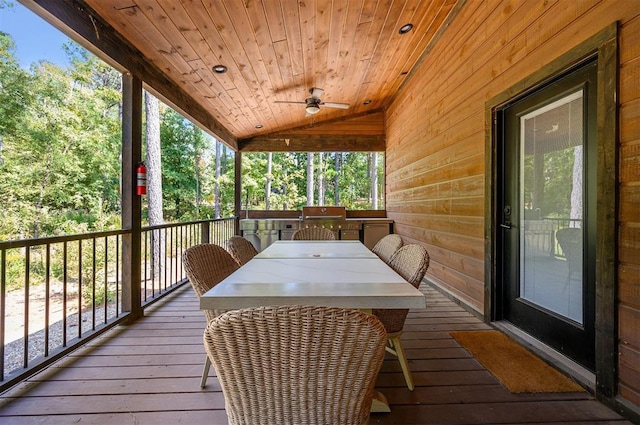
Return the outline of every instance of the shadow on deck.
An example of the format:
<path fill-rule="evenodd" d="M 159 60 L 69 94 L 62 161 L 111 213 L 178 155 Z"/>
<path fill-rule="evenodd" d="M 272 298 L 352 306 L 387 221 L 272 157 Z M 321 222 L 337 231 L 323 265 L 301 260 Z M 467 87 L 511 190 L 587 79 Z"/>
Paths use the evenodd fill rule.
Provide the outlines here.
<path fill-rule="evenodd" d="M 146 317 L 131 325 L 119 327 L 0 396 L 0 421 L 3 425 L 24 424 L 140 424 L 227 424 L 223 396 L 215 376 L 210 376 L 205 390 L 199 387 L 205 356 L 202 340 L 205 321 L 191 288 L 187 285 L 146 311 Z M 392 413 L 373 413 L 370 424 L 550 424 L 565 423 L 631 424 L 587 393 L 511 394 L 449 335 L 449 331 L 487 329 L 491 328 L 435 290 L 423 284 L 421 288 L 427 297 L 427 310 L 411 310 L 405 326 L 403 340 L 416 386 L 413 392 L 407 390 L 398 361 L 390 356 L 384 363 L 375 387 L 388 397 Z"/>

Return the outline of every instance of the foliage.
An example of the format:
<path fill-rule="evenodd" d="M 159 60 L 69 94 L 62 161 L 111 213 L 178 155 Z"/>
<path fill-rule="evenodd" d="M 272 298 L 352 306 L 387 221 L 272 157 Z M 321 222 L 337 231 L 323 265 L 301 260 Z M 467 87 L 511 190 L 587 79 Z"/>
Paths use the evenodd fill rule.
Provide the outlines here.
<path fill-rule="evenodd" d="M 372 155 L 368 153 L 352 152 L 337 152 L 315 155 L 314 161 L 315 175 L 322 176 L 324 189 L 324 198 L 317 199 L 319 191 L 314 191 L 316 198 L 312 202 L 316 205 L 334 205 L 337 194 L 338 203 L 350 209 L 372 209 L 371 190 Z M 271 193 L 269 194 L 270 204 L 281 210 L 297 210 L 308 204 L 306 197 L 306 169 L 307 153 L 273 153 L 273 160 Z M 265 209 L 265 192 L 267 172 L 267 153 L 251 153 L 242 156 L 242 208 L 255 209 Z M 383 155 L 379 155 L 378 174 L 378 183 L 379 205 L 383 205 Z M 318 185 L 319 178 L 313 184 Z M 321 164 L 319 158 L 323 158 Z"/>
<path fill-rule="evenodd" d="M 548 153 L 545 155 L 544 162 L 545 173 L 544 180 L 544 207 L 542 211 L 542 215 L 558 218 L 570 216 L 571 206 L 571 193 L 573 185 L 571 178 L 573 174 L 574 156 L 574 147 Z"/>
<path fill-rule="evenodd" d="M 233 209 L 233 186 L 234 182 L 233 167 L 228 166 L 233 163 L 233 159 L 225 151 L 221 164 L 222 171 L 219 181 L 223 190 L 222 199 L 214 199 L 214 189 L 215 177 L 214 158 L 211 153 L 214 149 L 215 143 L 219 143 L 207 135 L 199 128 L 176 112 L 166 107 L 161 116 L 161 131 L 163 191 L 164 214 L 170 221 L 185 221 L 208 218 L 213 218 L 214 203 L 223 201 L 223 211 L 222 216 L 231 216 Z M 228 202 L 224 203 L 225 198 Z"/>
<path fill-rule="evenodd" d="M 173 110 L 166 108 L 161 115 L 161 141 L 162 163 L 163 202 L 165 214 L 173 218 L 188 217 L 197 219 L 198 213 L 196 200 L 199 188 L 198 173 L 197 168 L 205 146 L 203 132 L 197 127 Z"/>
<path fill-rule="evenodd" d="M 30 75 L 19 67 L 18 62 L 14 56 L 15 44 L 9 35 L 4 33 L 0 32 L 0 135 L 4 135 L 14 133 L 21 128 L 26 116 L 24 112 L 28 107 L 31 99 L 27 92 L 27 90 L 30 85 Z M 3 146 L 0 143 L 0 152 Z"/>
<path fill-rule="evenodd" d="M 524 204 L 527 210 L 535 212 L 535 217 L 565 218 L 570 216 L 571 206 L 571 194 L 573 186 L 572 175 L 573 177 L 574 155 L 575 147 L 557 150 L 537 155 L 542 156 L 541 177 L 535 176 L 535 161 L 536 155 L 525 155 L 524 160 L 524 174 L 523 178 L 524 186 L 522 195 Z M 534 199 L 537 192 L 540 199 Z"/>
<path fill-rule="evenodd" d="M 120 228 L 121 74 L 73 42 L 64 46 L 71 64 L 68 70 L 44 61 L 33 64 L 28 71 L 20 68 L 14 54 L 15 46 L 9 35 L 0 32 L 0 180 L 0 190 L 4 204 L 0 214 L 0 240 L 21 239 Z M 225 200 L 222 215 L 233 214 L 233 154 L 224 149 L 225 158 L 221 162 L 224 171 L 218 179 L 222 190 L 221 199 L 214 199 L 213 192 L 215 176 L 211 151 L 216 141 L 171 109 L 165 107 L 162 117 L 161 132 L 163 155 L 162 171 L 167 218 L 173 222 L 212 217 L 215 202 Z"/>
<path fill-rule="evenodd" d="M 14 87 L 14 92 L 21 92 L 21 116 L 5 110 L 0 111 L 0 122 L 12 122 L 2 127 L 3 146 L 0 173 L 0 191 L 8 201 L 3 209 L 0 232 L 3 236 L 29 238 L 52 235 L 89 228 L 96 229 L 114 221 L 104 216 L 116 212 L 119 207 L 119 109 L 113 100 L 120 91 L 119 87 L 104 87 L 86 74 L 89 69 L 104 72 L 112 72 L 94 58 L 85 55 L 82 62 L 86 65 L 84 80 L 73 79 L 60 67 L 45 61 L 32 65 L 29 75 L 21 77 L 22 85 Z M 77 69 L 74 75 L 81 75 Z"/>

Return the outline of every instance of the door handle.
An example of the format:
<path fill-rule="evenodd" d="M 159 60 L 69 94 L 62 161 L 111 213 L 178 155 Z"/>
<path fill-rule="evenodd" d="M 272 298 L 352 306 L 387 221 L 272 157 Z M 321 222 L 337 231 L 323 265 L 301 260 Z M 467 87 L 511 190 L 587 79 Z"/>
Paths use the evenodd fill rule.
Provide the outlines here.
<path fill-rule="evenodd" d="M 500 227 L 507 229 L 511 229 L 511 223 L 512 222 L 508 221 L 504 223 L 502 223 L 501 222 Z"/>

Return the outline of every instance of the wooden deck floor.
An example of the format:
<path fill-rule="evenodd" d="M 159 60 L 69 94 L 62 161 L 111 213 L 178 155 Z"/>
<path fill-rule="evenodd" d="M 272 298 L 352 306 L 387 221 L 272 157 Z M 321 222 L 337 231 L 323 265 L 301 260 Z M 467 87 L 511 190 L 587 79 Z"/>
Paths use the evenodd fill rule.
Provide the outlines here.
<path fill-rule="evenodd" d="M 215 376 L 210 376 L 205 390 L 198 387 L 205 357 L 202 341 L 204 317 L 198 309 L 197 301 L 188 285 L 147 311 L 146 317 L 132 325 L 119 327 L 6 393 L 0 396 L 0 423 L 4 425 L 63 424 L 138 425 L 191 424 L 226 424 L 223 396 Z M 377 382 L 377 388 L 388 397 L 392 412 L 372 414 L 370 424 L 619 424 L 631 424 L 586 393 L 542 394 L 512 394 L 451 338 L 448 332 L 454 330 L 488 329 L 486 325 L 434 289 L 422 286 L 428 301 L 427 310 L 410 311 L 403 338 L 416 386 L 412 393 L 406 388 L 398 362 L 390 356 L 385 362 Z"/>

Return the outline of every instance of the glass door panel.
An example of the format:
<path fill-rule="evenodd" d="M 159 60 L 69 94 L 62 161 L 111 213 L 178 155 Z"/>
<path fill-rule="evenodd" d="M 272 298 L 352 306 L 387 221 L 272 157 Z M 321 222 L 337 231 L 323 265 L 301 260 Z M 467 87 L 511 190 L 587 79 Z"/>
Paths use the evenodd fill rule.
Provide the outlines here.
<path fill-rule="evenodd" d="M 583 302 L 582 274 L 583 266 L 582 225 L 584 197 L 582 183 L 584 178 L 583 155 L 584 134 L 583 123 L 583 90 L 579 90 L 554 102 L 520 116 L 520 200 L 521 221 L 520 226 L 520 296 L 522 300 L 581 324 L 583 320 Z"/>

